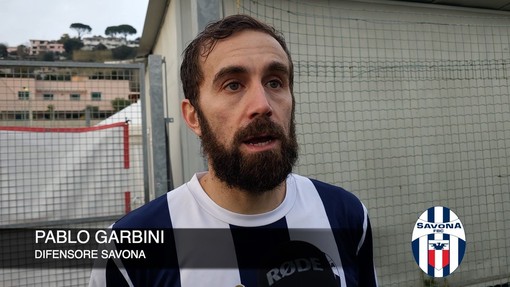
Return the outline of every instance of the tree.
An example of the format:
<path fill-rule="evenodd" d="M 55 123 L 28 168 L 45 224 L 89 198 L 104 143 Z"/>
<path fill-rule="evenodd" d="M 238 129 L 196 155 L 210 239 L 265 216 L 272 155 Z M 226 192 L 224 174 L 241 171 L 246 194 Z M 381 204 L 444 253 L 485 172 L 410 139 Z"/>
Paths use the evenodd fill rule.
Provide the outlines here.
<path fill-rule="evenodd" d="M 63 44 L 64 44 L 66 40 L 70 39 L 70 38 L 69 34 L 65 33 L 66 34 L 62 34 L 60 39 L 56 42 Z"/>
<path fill-rule="evenodd" d="M 84 45 L 82 41 L 80 39 L 76 38 L 71 38 L 63 39 L 64 38 L 60 39 L 63 41 L 64 48 L 65 50 L 68 55 L 72 55 L 73 51 L 81 49 Z"/>
<path fill-rule="evenodd" d="M 0 59 L 5 58 L 9 57 L 8 56 L 8 49 L 6 45 L 2 44 L 0 44 Z"/>
<path fill-rule="evenodd" d="M 130 105 L 131 105 L 131 101 L 127 100 L 129 99 L 119 98 L 115 98 L 115 99 L 111 101 L 112 107 L 115 113 L 125 108 Z"/>
<path fill-rule="evenodd" d="M 122 45 L 122 46 L 112 49 L 112 55 L 114 59 L 119 60 L 123 60 L 136 57 L 137 51 L 135 48 L 132 48 L 125 45 Z"/>
<path fill-rule="evenodd" d="M 70 26 L 70 28 L 75 30 L 78 34 L 78 39 L 82 40 L 81 39 L 81 37 L 82 35 L 90 33 L 92 30 L 93 29 L 89 26 L 81 23 L 72 23 Z"/>
<path fill-rule="evenodd" d="M 55 53 L 50 51 L 46 52 L 43 52 L 38 55 L 38 60 L 47 61 L 55 61 Z"/>
<path fill-rule="evenodd" d="M 30 52 L 29 53 L 29 48 L 24 45 L 21 45 L 17 46 L 17 55 L 19 59 L 24 59 L 28 56 Z"/>
<path fill-rule="evenodd" d="M 119 33 L 117 27 L 119 26 L 110 26 L 108 27 L 107 27 L 105 31 L 105 35 L 110 36 L 116 37 Z"/>
<path fill-rule="evenodd" d="M 101 51 L 108 50 L 108 47 L 101 43 L 100 43 L 94 47 L 93 48 L 94 51 Z"/>
<path fill-rule="evenodd" d="M 137 30 L 133 27 L 129 25 L 125 24 L 121 25 L 119 25 L 118 28 L 119 34 L 123 35 L 125 40 L 127 40 L 127 36 L 129 35 L 133 35 L 137 33 Z"/>
<path fill-rule="evenodd" d="M 118 34 L 123 35 L 123 39 L 127 39 L 127 35 L 132 35 L 137 33 L 137 30 L 133 27 L 129 25 L 125 24 L 117 26 L 111 26 L 107 27 L 105 31 L 105 35 L 110 36 L 117 37 Z"/>

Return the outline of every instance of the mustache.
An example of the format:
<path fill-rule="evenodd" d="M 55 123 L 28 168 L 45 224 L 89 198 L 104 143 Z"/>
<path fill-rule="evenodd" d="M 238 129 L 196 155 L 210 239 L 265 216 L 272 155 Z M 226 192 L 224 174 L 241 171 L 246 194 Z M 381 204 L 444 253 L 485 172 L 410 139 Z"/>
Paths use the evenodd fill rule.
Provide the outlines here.
<path fill-rule="evenodd" d="M 279 125 L 275 123 L 267 117 L 259 117 L 254 120 L 245 127 L 235 133 L 234 137 L 233 142 L 236 146 L 244 142 L 246 139 L 259 136 L 269 137 L 273 139 L 277 139 L 281 140 L 285 139 L 285 134 L 283 128 Z"/>

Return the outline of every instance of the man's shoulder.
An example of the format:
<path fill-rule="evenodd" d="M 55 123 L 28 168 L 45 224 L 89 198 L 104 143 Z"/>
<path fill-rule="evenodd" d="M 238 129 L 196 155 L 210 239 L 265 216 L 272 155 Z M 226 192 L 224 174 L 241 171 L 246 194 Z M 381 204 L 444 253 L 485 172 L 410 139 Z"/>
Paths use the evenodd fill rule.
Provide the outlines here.
<path fill-rule="evenodd" d="M 341 187 L 315 179 L 307 177 L 302 176 L 297 174 L 293 174 L 293 178 L 294 177 L 298 186 L 302 184 L 299 184 L 305 182 L 310 182 L 320 195 L 322 197 L 336 201 L 340 200 L 344 201 L 353 202 L 360 202 L 357 196 L 354 194 Z"/>
<path fill-rule="evenodd" d="M 297 186 L 309 186 L 314 188 L 318 194 L 326 211 L 329 216 L 342 219 L 349 218 L 357 218 L 362 221 L 366 212 L 364 206 L 358 197 L 353 193 L 341 187 L 315 179 L 309 178 L 294 174 Z"/>
<path fill-rule="evenodd" d="M 172 228 L 168 203 L 168 197 L 170 193 L 173 195 L 183 192 L 185 188 L 185 184 L 153 200 L 130 212 L 116 222 L 112 227 L 114 228 Z"/>
<path fill-rule="evenodd" d="M 167 195 L 165 194 L 134 210 L 124 216 L 116 222 L 113 226 L 113 228 L 155 228 L 172 227 L 170 226 L 165 226 L 165 219 L 170 223 L 170 218 L 167 201 Z"/>

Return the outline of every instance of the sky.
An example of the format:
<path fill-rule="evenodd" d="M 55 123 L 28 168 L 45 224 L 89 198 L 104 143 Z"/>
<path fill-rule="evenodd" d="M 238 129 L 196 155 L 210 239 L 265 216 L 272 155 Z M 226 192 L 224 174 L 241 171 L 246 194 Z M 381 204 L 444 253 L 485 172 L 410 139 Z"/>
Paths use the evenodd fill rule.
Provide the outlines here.
<path fill-rule="evenodd" d="M 40 0 L 0 0 L 0 42 L 10 47 L 29 44 L 30 39 L 45 40 L 59 40 L 62 34 L 66 33 L 73 37 L 77 36 L 76 31 L 68 27 L 73 23 L 81 23 L 92 27 L 91 34 L 84 35 L 84 37 L 99 35 L 105 36 L 104 32 L 108 26 L 115 26 L 123 24 L 131 25 L 137 30 L 137 34 L 128 37 L 128 39 L 134 39 L 142 36 L 144 22 L 149 0 L 50 0 L 46 1 Z"/>

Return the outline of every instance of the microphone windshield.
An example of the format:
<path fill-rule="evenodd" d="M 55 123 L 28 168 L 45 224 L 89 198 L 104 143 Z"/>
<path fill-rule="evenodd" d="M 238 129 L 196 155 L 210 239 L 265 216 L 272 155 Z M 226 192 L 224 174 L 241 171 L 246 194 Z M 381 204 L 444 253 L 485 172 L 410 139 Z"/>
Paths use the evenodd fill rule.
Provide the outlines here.
<path fill-rule="evenodd" d="M 315 246 L 307 242 L 301 241 L 287 241 L 274 252 L 263 259 L 264 267 L 259 273 L 259 287 L 314 286 L 328 287 L 331 286 L 339 287 L 339 283 L 324 252 Z"/>

